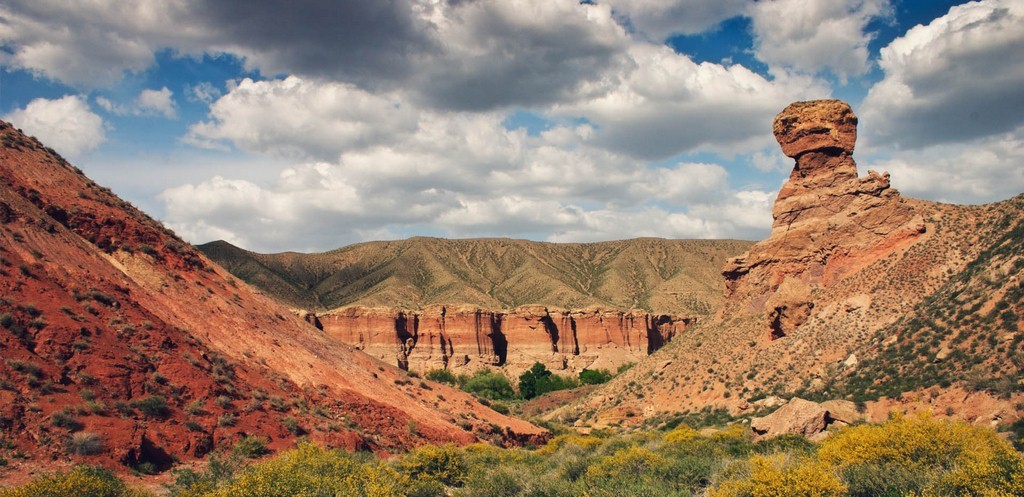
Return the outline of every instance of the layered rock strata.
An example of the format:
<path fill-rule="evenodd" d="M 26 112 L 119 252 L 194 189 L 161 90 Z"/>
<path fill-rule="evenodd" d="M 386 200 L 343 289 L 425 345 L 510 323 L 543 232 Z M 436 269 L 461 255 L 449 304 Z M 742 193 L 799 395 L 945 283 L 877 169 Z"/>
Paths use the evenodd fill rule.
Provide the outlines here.
<path fill-rule="evenodd" d="M 726 281 L 726 304 L 721 315 L 767 313 L 767 330 L 771 339 L 782 338 L 807 321 L 815 304 L 814 293 L 817 288 L 829 286 L 890 253 L 913 244 L 925 231 L 925 220 L 890 185 L 888 173 L 869 171 L 866 177 L 859 177 L 852 156 L 856 139 L 857 118 L 846 103 L 835 99 L 793 103 L 776 116 L 772 129 L 784 154 L 797 160 L 790 178 L 780 191 L 773 208 L 773 228 L 770 237 L 756 244 L 745 254 L 729 260 L 723 271 Z"/>
<path fill-rule="evenodd" d="M 391 308 L 352 306 L 313 316 L 308 314 L 306 318 L 317 322 L 326 333 L 371 355 L 414 371 L 441 369 L 470 371 L 488 367 L 504 367 L 512 373 L 528 368 L 535 362 L 542 362 L 551 369 L 576 372 L 585 368 L 604 368 L 613 370 L 624 364 L 638 361 L 656 350 L 694 323 L 694 318 L 632 310 L 628 311 L 591 308 L 580 310 L 561 310 L 538 306 L 524 306 L 508 311 L 492 311 L 473 306 L 432 306 L 419 311 L 408 311 Z"/>

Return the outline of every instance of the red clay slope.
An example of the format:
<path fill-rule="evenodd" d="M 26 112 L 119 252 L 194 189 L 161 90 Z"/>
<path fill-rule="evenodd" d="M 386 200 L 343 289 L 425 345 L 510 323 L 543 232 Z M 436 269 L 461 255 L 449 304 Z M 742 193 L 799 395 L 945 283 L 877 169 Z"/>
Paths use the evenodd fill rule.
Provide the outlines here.
<path fill-rule="evenodd" d="M 540 442 L 546 431 L 487 409 L 468 395 L 432 382 L 423 382 L 332 339 L 218 267 L 158 223 L 92 181 L 40 143 L 0 121 L 0 438 L 0 456 L 17 465 L 72 460 L 114 466 L 121 464 L 159 471 L 178 461 L 200 457 L 249 433 L 270 438 L 272 448 L 289 447 L 296 435 L 307 435 L 330 445 L 387 452 L 427 443 L 468 443 L 482 438 L 502 443 Z"/>

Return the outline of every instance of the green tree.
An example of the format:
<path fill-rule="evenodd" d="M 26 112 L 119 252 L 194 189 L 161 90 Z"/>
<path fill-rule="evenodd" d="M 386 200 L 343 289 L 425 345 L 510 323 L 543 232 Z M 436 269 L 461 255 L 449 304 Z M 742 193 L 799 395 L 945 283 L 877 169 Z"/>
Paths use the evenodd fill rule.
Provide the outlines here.
<path fill-rule="evenodd" d="M 584 369 L 579 374 L 579 378 L 580 382 L 587 385 L 602 384 L 610 380 L 613 376 L 611 372 L 605 369 L 598 369 L 594 370 Z"/>
<path fill-rule="evenodd" d="M 515 398 L 515 393 L 507 378 L 501 374 L 493 372 L 487 368 L 476 372 L 462 383 L 462 389 L 467 392 L 490 400 L 509 400 Z"/>
<path fill-rule="evenodd" d="M 536 362 L 532 367 L 521 375 L 519 379 L 520 383 L 520 396 L 527 400 L 552 391 L 574 388 L 580 385 L 576 379 L 558 376 L 549 371 L 543 363 Z"/>

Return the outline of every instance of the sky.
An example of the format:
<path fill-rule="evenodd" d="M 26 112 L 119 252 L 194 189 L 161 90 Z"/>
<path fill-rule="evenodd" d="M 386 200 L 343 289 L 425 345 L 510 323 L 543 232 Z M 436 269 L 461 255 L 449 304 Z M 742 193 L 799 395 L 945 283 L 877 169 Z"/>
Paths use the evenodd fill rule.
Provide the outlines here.
<path fill-rule="evenodd" d="M 640 237 L 761 239 L 771 229 L 771 207 L 794 162 L 782 155 L 771 133 L 772 118 L 792 101 L 825 98 L 846 99 L 861 119 L 855 157 L 861 170 L 887 171 L 903 195 L 935 201 L 976 204 L 999 201 L 1024 192 L 1024 0 L 590 0 L 263 0 L 4 0 L 0 5 L 0 117 L 42 140 L 97 180 L 194 243 L 223 239 L 257 252 L 322 251 L 357 242 L 422 236 L 523 238 L 559 242 L 582 242 Z"/>

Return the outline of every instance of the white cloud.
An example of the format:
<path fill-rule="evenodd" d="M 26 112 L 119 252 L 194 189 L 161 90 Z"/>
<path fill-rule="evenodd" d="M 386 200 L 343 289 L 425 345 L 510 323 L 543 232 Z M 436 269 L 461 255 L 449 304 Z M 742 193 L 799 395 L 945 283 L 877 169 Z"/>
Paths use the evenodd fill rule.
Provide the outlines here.
<path fill-rule="evenodd" d="M 582 116 L 597 126 L 592 143 L 636 157 L 659 159 L 694 150 L 711 150 L 738 153 L 760 149 L 772 140 L 768 125 L 778 111 L 794 100 L 828 95 L 829 90 L 818 81 L 805 77 L 780 76 L 769 80 L 740 65 L 725 66 L 708 62 L 698 63 L 663 46 L 636 43 L 628 50 L 635 67 L 621 76 L 621 83 L 612 91 L 587 101 L 555 106 L 555 114 L 565 117 Z"/>
<path fill-rule="evenodd" d="M 889 0 L 774 0 L 753 3 L 749 10 L 755 37 L 755 55 L 771 67 L 813 74 L 829 71 L 844 80 L 850 77 L 864 75 L 870 68 L 870 59 L 867 46 L 873 35 L 864 31 L 871 20 L 892 15 Z"/>
<path fill-rule="evenodd" d="M 154 90 L 146 89 L 141 91 L 136 101 L 137 111 L 142 115 L 160 115 L 167 118 L 172 118 L 176 117 L 176 104 L 173 99 L 173 93 L 166 86 L 158 90 Z"/>
<path fill-rule="evenodd" d="M 0 38 L 11 53 L 5 62 L 10 67 L 27 70 L 36 74 L 77 86 L 96 87 L 117 83 L 126 72 L 141 72 L 155 61 L 154 50 L 194 33 L 189 24 L 178 23 L 189 9 L 186 1 L 142 0 L 127 2 L 108 0 L 69 3 L 59 0 L 10 0 L 0 6 Z"/>
<path fill-rule="evenodd" d="M 502 113 L 447 113 L 419 110 L 410 115 L 412 126 L 391 141 L 329 149 L 336 159 L 286 168 L 276 181 L 266 184 L 219 177 L 166 190 L 162 195 L 168 225 L 196 242 L 225 237 L 256 250 L 282 250 L 301 246 L 326 249 L 362 240 L 367 234 L 426 233 L 453 236 L 515 236 L 588 239 L 639 236 L 755 236 L 770 223 L 770 210 L 741 203 L 729 187 L 727 171 L 718 164 L 681 163 L 671 167 L 649 167 L 643 162 L 586 144 L 591 132 L 588 126 L 555 127 L 537 136 L 504 128 Z M 235 124 L 264 123 L 225 141 L 244 144 L 247 136 L 263 136 L 258 149 L 273 150 L 279 125 L 249 114 L 219 120 L 219 126 L 232 130 Z M 303 112 L 304 101 L 277 82 L 266 87 L 280 90 L 260 93 L 259 107 L 272 114 L 277 97 Z M 327 130 L 338 124 L 354 125 L 352 114 L 327 114 L 310 117 Z M 300 93 L 311 102 L 331 83 L 292 82 L 310 86 Z M 736 220 L 755 211 L 764 218 L 760 224 Z M 231 92 L 248 92 L 254 89 L 243 83 Z M 283 135 L 291 142 L 294 131 L 286 127 Z M 704 211 L 700 217 L 686 211 Z M 231 101 L 231 93 L 220 100 Z M 313 150 L 324 148 L 314 142 Z"/>
<path fill-rule="evenodd" d="M 0 40 L 10 52 L 6 64 L 75 86 L 100 87 L 117 83 L 126 72 L 140 72 L 154 63 L 156 50 L 171 49 L 175 55 L 231 54 L 240 58 L 247 68 L 267 74 L 291 74 L 306 78 L 343 82 L 375 92 L 404 88 L 430 106 L 466 110 L 542 105 L 600 91 L 610 83 L 605 78 L 624 62 L 621 50 L 629 39 L 606 6 L 547 0 L 488 0 L 469 2 L 424 2 L 408 0 L 385 2 L 308 2 L 299 7 L 286 0 L 251 1 L 245 0 L 100 0 L 84 3 L 55 0 L 11 0 L 0 7 Z"/>
<path fill-rule="evenodd" d="M 579 212 L 576 222 L 553 230 L 547 240 L 555 242 L 597 241 L 641 237 L 688 238 L 709 238 L 714 239 L 733 238 L 754 240 L 763 238 L 769 231 L 772 223 L 771 208 L 776 193 L 759 191 L 740 191 L 736 192 L 720 191 L 718 201 L 692 205 L 687 211 L 672 211 L 653 206 L 632 210 L 599 209 Z"/>
<path fill-rule="evenodd" d="M 623 18 L 625 23 L 632 27 L 634 31 L 642 34 L 655 41 L 661 41 L 675 34 L 699 34 L 713 29 L 722 21 L 744 13 L 748 0 L 606 0 L 599 3 L 610 5 L 617 17 Z"/>
<path fill-rule="evenodd" d="M 862 121 L 871 144 L 894 144 L 905 149 L 936 144 L 962 142 L 1011 131 L 1024 123 L 1024 102 L 1021 97 L 1024 80 L 1024 5 L 1020 0 L 987 0 L 955 6 L 945 15 L 928 24 L 916 26 L 881 50 L 880 64 L 886 76 L 871 88 L 863 104 Z"/>
<path fill-rule="evenodd" d="M 67 95 L 61 98 L 52 100 L 41 98 L 34 99 L 24 108 L 15 110 L 2 118 L 10 122 L 28 134 L 36 136 L 45 144 L 60 153 L 74 158 L 93 150 L 105 141 L 104 121 L 100 116 L 92 112 L 84 98 L 76 95 Z"/>
<path fill-rule="evenodd" d="M 764 172 L 787 172 L 792 169 L 793 165 L 791 160 L 782 154 L 778 146 L 773 146 L 754 153 L 750 157 L 750 165 L 757 170 Z"/>
<path fill-rule="evenodd" d="M 693 163 L 681 163 L 672 168 L 657 168 L 648 173 L 646 178 L 639 178 L 628 187 L 641 198 L 649 198 L 673 201 L 682 204 L 692 204 L 708 201 L 728 188 L 728 174 L 722 166 L 715 164 Z"/>
<path fill-rule="evenodd" d="M 284 79 L 257 82 L 247 78 L 238 83 L 225 95 L 211 105 L 209 120 L 191 126 L 185 142 L 206 147 L 224 146 L 225 141 L 249 152 L 267 152 L 291 156 L 334 160 L 342 151 L 368 147 L 387 141 L 401 141 L 402 135 L 416 131 L 418 114 L 393 96 L 373 94 L 346 84 L 314 82 L 291 76 Z"/>
<path fill-rule="evenodd" d="M 118 104 L 102 96 L 96 97 L 95 102 L 106 111 L 116 115 L 155 116 L 160 116 L 171 119 L 177 116 L 177 106 L 173 98 L 173 92 L 165 86 L 159 90 L 143 89 L 131 105 Z"/>
<path fill-rule="evenodd" d="M 629 61 L 623 54 L 629 39 L 621 26 L 615 22 L 607 6 L 565 1 L 537 0 L 486 0 L 482 1 L 440 3 L 423 15 L 430 20 L 442 51 L 417 60 L 415 76 L 410 87 L 420 94 L 420 100 L 434 107 L 464 110 L 480 110 L 519 106 L 533 107 L 585 98 L 602 93 L 615 83 L 614 78 Z"/>
<path fill-rule="evenodd" d="M 199 102 L 208 105 L 212 103 L 222 95 L 222 91 L 211 83 L 203 81 L 195 85 L 190 85 L 186 87 L 186 96 L 190 101 Z"/>
<path fill-rule="evenodd" d="M 891 172 L 893 186 L 908 196 L 952 203 L 984 203 L 1002 200 L 1024 192 L 1024 126 L 1012 132 L 960 144 L 948 144 L 898 152 L 893 157 L 873 163 L 870 168 Z"/>

